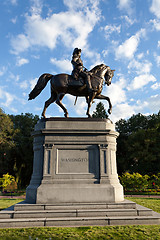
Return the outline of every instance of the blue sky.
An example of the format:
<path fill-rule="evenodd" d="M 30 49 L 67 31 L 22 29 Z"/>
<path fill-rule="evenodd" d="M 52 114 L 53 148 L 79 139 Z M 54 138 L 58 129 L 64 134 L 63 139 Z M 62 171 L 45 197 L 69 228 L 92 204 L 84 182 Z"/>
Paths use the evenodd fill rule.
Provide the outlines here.
<path fill-rule="evenodd" d="M 90 69 L 97 64 L 104 63 L 116 70 L 110 86 L 105 86 L 103 90 L 103 94 L 110 97 L 113 107 L 113 112 L 109 118 L 114 122 L 122 118 L 126 119 L 133 115 L 138 113 L 147 114 L 157 113 L 160 109 L 160 0 L 48 0 L 5 0 L 0 2 L 0 7 L 1 11 L 0 18 L 0 52 L 1 56 L 0 61 L 0 107 L 8 114 L 19 114 L 29 112 L 35 114 L 41 115 L 44 103 L 50 97 L 50 88 L 49 84 L 35 100 L 28 101 L 28 94 L 36 83 L 40 75 L 44 73 L 58 74 L 63 72 L 70 74 L 72 70 L 71 60 L 73 49 L 77 47 L 82 49 L 82 58 L 85 68 Z M 85 117 L 87 106 L 84 98 L 78 98 L 77 105 L 74 107 L 74 97 L 66 95 L 63 101 L 68 110 L 70 117 Z M 56 116 L 63 117 L 63 112 L 55 103 L 50 105 L 46 113 L 47 117 Z M 95 109 L 97 100 L 90 109 L 92 113 Z M 108 103 L 103 100 L 104 105 L 108 110 Z"/>

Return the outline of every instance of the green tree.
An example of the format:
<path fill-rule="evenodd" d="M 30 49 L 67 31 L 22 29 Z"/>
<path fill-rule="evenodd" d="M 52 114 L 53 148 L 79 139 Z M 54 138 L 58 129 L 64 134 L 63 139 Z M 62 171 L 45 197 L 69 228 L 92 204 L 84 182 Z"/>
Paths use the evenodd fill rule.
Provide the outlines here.
<path fill-rule="evenodd" d="M 6 172 L 13 174 L 13 165 L 12 152 L 15 146 L 14 137 L 16 133 L 15 129 L 14 131 L 13 123 L 7 114 L 5 114 L 0 108 L 0 176 L 1 176 Z"/>
<path fill-rule="evenodd" d="M 147 129 L 148 127 L 148 118 L 145 116 L 139 113 L 137 114 L 132 116 L 127 120 L 121 119 L 117 122 L 116 123 L 116 129 L 120 134 L 127 135 L 127 136 L 134 132 L 135 132 L 140 129 Z"/>
<path fill-rule="evenodd" d="M 104 119 L 108 118 L 108 116 L 105 109 L 104 104 L 101 102 L 99 102 L 96 106 L 96 111 L 93 112 L 92 117 L 95 118 L 99 118 Z"/>
<path fill-rule="evenodd" d="M 0 108 L 0 176 L 7 172 L 15 177 L 19 187 L 26 187 L 29 183 L 31 177 L 33 164 L 33 138 L 30 133 L 34 130 L 35 125 L 39 119 L 39 117 L 28 113 L 14 116 L 15 115 L 6 115 Z"/>
<path fill-rule="evenodd" d="M 148 173 L 151 174 L 156 173 L 159 171 L 160 167 L 160 163 L 159 161 L 160 157 L 160 153 L 159 149 L 160 145 L 160 137 L 156 127 L 153 129 L 148 129 L 146 130 L 140 129 L 136 132 L 131 135 L 128 139 L 128 158 L 130 162 L 132 171 L 136 171 L 142 174 Z"/>
<path fill-rule="evenodd" d="M 160 167 L 159 158 L 160 160 L 160 150 L 159 152 L 160 144 L 160 113 L 151 115 L 148 116 L 144 116 L 141 114 L 134 115 L 126 121 L 122 119 L 116 123 L 116 130 L 121 133 L 117 140 L 117 161 L 119 175 L 127 171 L 132 172 L 138 172 L 142 174 L 150 173 L 149 174 L 157 173 Z"/>
<path fill-rule="evenodd" d="M 36 124 L 39 119 L 38 115 L 33 116 L 32 114 L 28 113 L 24 114 L 18 115 L 9 115 L 13 122 L 14 128 L 16 130 L 17 130 L 16 134 L 14 137 L 15 147 L 13 152 L 12 150 L 12 155 L 14 162 L 14 167 L 13 165 L 14 173 L 15 177 L 19 187 L 26 187 L 29 183 L 31 177 L 33 166 L 33 138 L 31 134 L 31 132 L 33 132 L 35 124 Z"/>

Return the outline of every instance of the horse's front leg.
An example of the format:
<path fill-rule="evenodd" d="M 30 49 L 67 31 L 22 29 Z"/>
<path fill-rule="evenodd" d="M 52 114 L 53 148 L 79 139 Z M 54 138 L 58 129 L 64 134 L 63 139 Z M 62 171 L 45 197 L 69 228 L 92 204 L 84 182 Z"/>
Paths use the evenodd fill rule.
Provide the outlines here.
<path fill-rule="evenodd" d="M 112 105 L 109 97 L 102 95 L 98 95 L 94 98 L 98 99 L 107 100 L 109 104 L 109 106 L 108 113 L 111 114 L 112 112 Z"/>
<path fill-rule="evenodd" d="M 91 105 L 97 93 L 98 92 L 93 92 L 89 95 L 89 99 L 87 95 L 86 100 L 87 101 L 88 99 L 88 106 L 87 110 L 86 115 L 88 115 L 88 118 L 91 118 L 91 116 L 89 112 L 90 112 Z"/>

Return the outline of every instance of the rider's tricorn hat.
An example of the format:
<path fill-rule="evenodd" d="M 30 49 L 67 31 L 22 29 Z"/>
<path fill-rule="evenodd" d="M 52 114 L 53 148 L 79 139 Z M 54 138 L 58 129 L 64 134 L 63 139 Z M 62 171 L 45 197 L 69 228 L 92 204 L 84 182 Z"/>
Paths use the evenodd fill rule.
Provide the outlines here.
<path fill-rule="evenodd" d="M 73 52 L 73 55 L 79 53 L 77 52 L 81 52 L 81 49 L 75 48 Z"/>

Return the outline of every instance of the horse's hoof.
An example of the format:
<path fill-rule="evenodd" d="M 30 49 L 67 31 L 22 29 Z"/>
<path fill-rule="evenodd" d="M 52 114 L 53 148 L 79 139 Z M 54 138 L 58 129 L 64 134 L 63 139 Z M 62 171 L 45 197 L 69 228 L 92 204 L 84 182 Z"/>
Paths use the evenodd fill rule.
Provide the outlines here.
<path fill-rule="evenodd" d="M 108 113 L 111 114 L 112 112 L 112 110 L 110 109 L 108 109 Z"/>
<path fill-rule="evenodd" d="M 69 117 L 68 113 L 65 113 L 64 115 L 67 119 Z"/>
<path fill-rule="evenodd" d="M 46 117 L 43 113 L 41 116 L 42 119 L 45 119 Z"/>
<path fill-rule="evenodd" d="M 89 113 L 88 118 L 91 118 L 91 115 Z"/>

